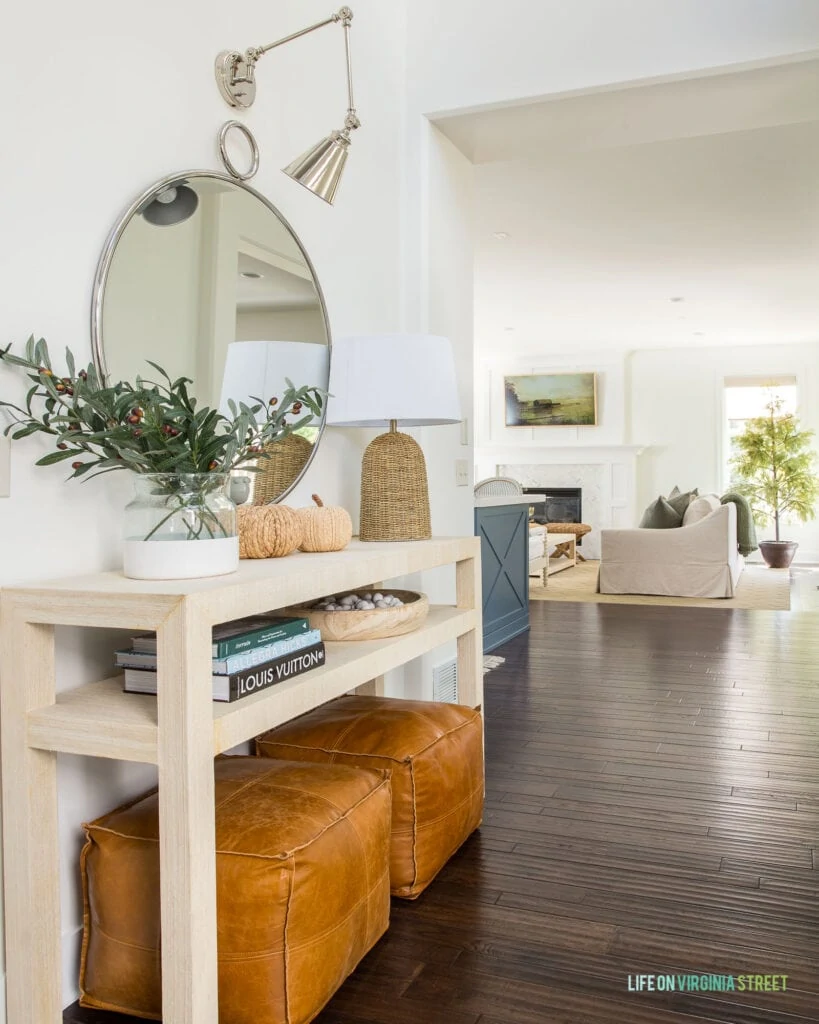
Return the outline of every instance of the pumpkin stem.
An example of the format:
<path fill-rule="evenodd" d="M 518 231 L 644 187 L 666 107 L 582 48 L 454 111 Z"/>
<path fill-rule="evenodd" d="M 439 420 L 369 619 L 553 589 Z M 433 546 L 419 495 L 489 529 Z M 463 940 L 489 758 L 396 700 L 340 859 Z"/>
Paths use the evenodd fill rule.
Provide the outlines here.
<path fill-rule="evenodd" d="M 317 495 L 313 493 L 312 499 L 318 507 L 324 507 L 322 499 Z"/>

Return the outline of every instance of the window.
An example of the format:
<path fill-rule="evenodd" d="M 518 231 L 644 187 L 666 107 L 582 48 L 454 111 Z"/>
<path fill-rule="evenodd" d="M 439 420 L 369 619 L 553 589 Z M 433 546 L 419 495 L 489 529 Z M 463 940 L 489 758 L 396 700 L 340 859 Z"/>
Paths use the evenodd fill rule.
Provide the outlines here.
<path fill-rule="evenodd" d="M 746 422 L 750 419 L 766 415 L 766 406 L 773 399 L 781 399 L 783 413 L 796 413 L 798 392 L 796 376 L 782 375 L 773 377 L 726 377 L 724 384 L 724 406 L 725 412 L 724 435 L 724 484 L 727 491 L 734 482 L 730 462 L 736 450 L 735 438 L 744 432 Z"/>

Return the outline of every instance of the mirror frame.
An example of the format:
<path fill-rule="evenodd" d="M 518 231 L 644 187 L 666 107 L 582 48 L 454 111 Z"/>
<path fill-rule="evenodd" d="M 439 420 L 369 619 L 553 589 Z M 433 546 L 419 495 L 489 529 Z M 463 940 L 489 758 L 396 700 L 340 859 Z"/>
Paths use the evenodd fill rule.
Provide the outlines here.
<path fill-rule="evenodd" d="M 93 284 L 91 311 L 91 337 L 93 362 L 103 382 L 107 382 L 109 377 L 105 356 L 102 319 L 105 291 L 116 248 L 130 221 L 151 197 L 181 178 L 203 177 L 227 183 L 250 194 L 264 205 L 290 233 L 304 259 L 309 270 L 315 287 L 327 337 L 328 377 L 332 358 L 332 336 L 329 318 L 323 292 L 314 266 L 300 238 L 289 222 L 266 197 L 246 183 L 221 172 L 209 170 L 186 170 L 167 175 L 143 191 L 120 215 L 106 238 L 98 263 Z M 297 477 L 273 503 L 279 504 L 300 482 L 311 465 L 323 436 L 326 424 L 327 402 L 325 398 L 317 435 L 310 455 Z"/>

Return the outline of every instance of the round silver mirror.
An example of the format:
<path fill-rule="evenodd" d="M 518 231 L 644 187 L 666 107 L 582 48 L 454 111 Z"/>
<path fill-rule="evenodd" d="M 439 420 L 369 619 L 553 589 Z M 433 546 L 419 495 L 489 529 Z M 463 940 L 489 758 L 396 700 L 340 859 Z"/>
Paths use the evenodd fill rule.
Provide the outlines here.
<path fill-rule="evenodd" d="M 193 378 L 192 393 L 200 403 L 227 413 L 227 401 L 268 400 L 284 391 L 286 377 L 297 386 L 328 387 L 331 341 L 329 322 L 317 275 L 298 236 L 272 204 L 246 184 L 218 172 L 192 171 L 172 175 L 154 184 L 127 209 L 111 231 L 100 259 L 93 291 L 92 338 L 95 365 L 106 379 L 152 378 L 151 361 L 160 365 L 173 377 Z M 313 457 L 324 428 L 324 417 L 269 447 L 270 458 L 259 461 L 260 472 L 253 475 L 252 501 L 279 501 L 297 484 Z"/>

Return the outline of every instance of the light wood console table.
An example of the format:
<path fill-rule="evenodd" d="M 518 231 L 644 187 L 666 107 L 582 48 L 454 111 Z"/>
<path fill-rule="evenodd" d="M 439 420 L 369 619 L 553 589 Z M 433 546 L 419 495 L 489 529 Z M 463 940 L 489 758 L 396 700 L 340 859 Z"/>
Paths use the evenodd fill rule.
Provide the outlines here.
<path fill-rule="evenodd" d="M 157 764 L 159 779 L 163 1001 L 163 1024 L 214 1024 L 218 1022 L 215 895 L 214 756 L 337 696 L 369 682 L 456 637 L 460 702 L 474 707 L 482 704 L 482 650 L 479 540 L 469 537 L 389 544 L 352 542 L 344 551 L 325 554 L 296 554 L 283 559 L 243 562 L 236 573 L 219 578 L 161 582 L 133 581 L 113 572 L 4 589 L 0 597 L 2 769 L 8 1024 L 58 1024 L 61 1020 L 60 911 L 56 752 Z M 455 565 L 456 605 L 432 607 L 425 623 L 414 633 L 384 640 L 328 644 L 326 663 L 315 670 L 228 705 L 211 700 L 211 628 L 215 624 L 448 564 Z M 123 693 L 120 675 L 56 694 L 54 632 L 57 625 L 158 631 L 158 698 Z"/>

